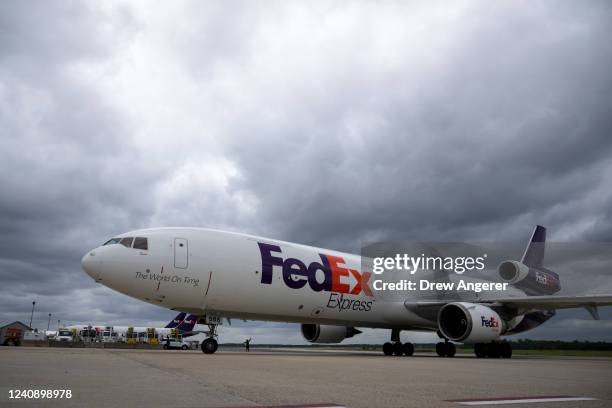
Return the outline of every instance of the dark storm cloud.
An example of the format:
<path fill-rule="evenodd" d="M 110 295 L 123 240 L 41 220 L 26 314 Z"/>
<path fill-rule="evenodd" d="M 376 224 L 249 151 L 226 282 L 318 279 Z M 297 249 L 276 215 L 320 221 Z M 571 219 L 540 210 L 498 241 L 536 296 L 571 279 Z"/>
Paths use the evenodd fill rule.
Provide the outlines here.
<path fill-rule="evenodd" d="M 116 233 L 141 227 L 173 224 L 218 227 L 357 252 L 361 241 L 392 239 L 445 240 L 526 240 L 535 223 L 547 225 L 552 240 L 612 240 L 612 184 L 607 176 L 612 170 L 612 45 L 612 10 L 608 3 L 541 2 L 536 4 L 455 3 L 446 9 L 425 3 L 399 3 L 338 5 L 270 3 L 263 9 L 252 3 L 178 3 L 154 10 L 134 4 L 102 6 L 94 3 L 5 2 L 0 7 L 0 258 L 2 320 L 27 319 L 31 298 L 38 299 L 43 327 L 47 308 L 71 321 L 166 322 L 173 313 L 140 303 L 96 285 L 79 270 L 81 254 Z M 588 323 L 576 323 L 581 311 L 559 314 L 570 328 L 565 334 L 542 326 L 535 335 L 577 337 Z M 239 336 L 277 330 L 279 342 L 288 335 L 281 326 L 236 324 Z"/>
<path fill-rule="evenodd" d="M 91 281 L 83 276 L 79 266 L 80 258 L 86 250 L 98 244 L 103 237 L 143 224 L 152 211 L 152 200 L 147 198 L 154 174 L 144 168 L 135 152 L 130 150 L 129 134 L 120 115 L 95 90 L 71 74 L 71 67 L 75 64 L 106 58 L 113 47 L 111 42 L 124 40 L 130 31 L 122 28 L 129 16 L 119 8 L 109 13 L 100 13 L 81 3 L 47 3 L 8 2 L 0 6 L 0 62 L 0 138 L 2 146 L 0 153 L 2 194 L 0 200 L 0 265 L 3 284 L 0 293 L 3 316 L 24 320 L 30 299 L 37 299 L 44 310 L 54 310 L 64 300 L 60 316 L 79 314 L 73 307 L 81 302 L 79 288 L 92 288 Z"/>
<path fill-rule="evenodd" d="M 266 139 L 237 140 L 235 148 L 249 187 L 264 201 L 261 218 L 273 223 L 288 239 L 341 246 L 355 251 L 359 239 L 378 235 L 424 239 L 500 238 L 505 239 L 525 238 L 535 222 L 552 224 L 552 236 L 563 227 L 569 227 L 610 207 L 609 184 L 605 176 L 610 168 L 612 109 L 609 99 L 612 89 L 612 79 L 607 68 L 612 59 L 611 48 L 606 39 L 611 33 L 609 7 L 592 4 L 576 9 L 567 5 L 537 12 L 507 8 L 484 8 L 482 18 L 468 22 L 465 32 L 440 51 L 451 53 L 442 59 L 444 66 L 414 75 L 369 77 L 349 60 L 307 82 L 327 92 L 307 93 L 302 105 L 285 108 L 296 121 L 268 121 L 258 109 L 236 125 L 235 132 L 267 135 Z M 409 54 L 412 43 L 407 37 L 405 44 L 392 52 Z M 592 194 L 606 196 L 588 203 L 583 200 Z M 336 70 L 352 73 L 339 79 Z M 302 120 L 305 112 L 316 120 Z M 295 213 L 304 214 L 296 220 Z"/>

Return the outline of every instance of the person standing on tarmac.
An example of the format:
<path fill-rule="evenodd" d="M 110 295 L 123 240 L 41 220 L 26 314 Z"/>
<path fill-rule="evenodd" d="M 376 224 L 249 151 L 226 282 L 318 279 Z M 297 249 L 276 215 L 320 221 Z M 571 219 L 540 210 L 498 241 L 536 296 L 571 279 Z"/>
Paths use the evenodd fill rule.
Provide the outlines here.
<path fill-rule="evenodd" d="M 244 345 L 245 343 L 245 348 L 246 352 L 249 352 L 250 350 L 250 344 L 251 338 L 250 338 L 246 340 L 245 339 Z"/>

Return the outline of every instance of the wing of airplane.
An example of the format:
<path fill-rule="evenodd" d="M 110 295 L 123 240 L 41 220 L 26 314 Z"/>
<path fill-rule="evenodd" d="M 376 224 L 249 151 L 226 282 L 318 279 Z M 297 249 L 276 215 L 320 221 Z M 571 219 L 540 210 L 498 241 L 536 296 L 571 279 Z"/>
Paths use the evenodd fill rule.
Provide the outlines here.
<path fill-rule="evenodd" d="M 558 309 L 577 308 L 584 307 L 594 320 L 600 320 L 597 306 L 608 306 L 612 305 L 612 295 L 601 294 L 603 295 L 587 295 L 565 296 L 536 296 L 509 298 L 500 298 L 492 300 L 493 305 L 499 305 L 512 307 L 518 309 L 542 309 L 547 310 Z"/>
<path fill-rule="evenodd" d="M 542 296 L 513 297 L 482 300 L 477 303 L 489 303 L 520 308 L 555 309 L 586 307 L 608 306 L 612 305 L 612 295 L 602 295 L 588 295 L 566 296 L 554 296 L 556 295 Z"/>
<path fill-rule="evenodd" d="M 550 295 L 540 296 L 510 297 L 505 297 L 482 299 L 470 302 L 494 307 L 507 306 L 515 309 L 528 310 L 536 309 L 547 310 L 551 310 L 573 308 L 585 308 L 595 320 L 599 320 L 599 315 L 597 309 L 598 306 L 612 306 L 612 295 L 606 294 L 601 294 L 597 295 L 585 295 L 563 296 Z M 408 301 L 404 302 L 405 307 L 411 310 L 426 309 L 437 309 L 453 301 L 427 300 L 422 301 Z"/>
<path fill-rule="evenodd" d="M 430 318 L 436 314 L 446 304 L 458 301 L 484 305 L 494 309 L 502 307 L 514 309 L 519 313 L 523 313 L 535 310 L 548 311 L 571 308 L 585 308 L 595 320 L 599 320 L 598 306 L 612 306 L 612 294 L 580 295 L 555 295 L 561 288 L 559 275 L 543 266 L 546 235 L 546 228 L 537 224 L 525 250 L 523 257 L 520 262 L 512 261 L 504 261 L 498 268 L 499 274 L 502 280 L 523 291 L 526 296 L 506 297 L 495 296 L 460 300 L 434 300 L 408 301 L 404 302 L 405 307 Z"/>

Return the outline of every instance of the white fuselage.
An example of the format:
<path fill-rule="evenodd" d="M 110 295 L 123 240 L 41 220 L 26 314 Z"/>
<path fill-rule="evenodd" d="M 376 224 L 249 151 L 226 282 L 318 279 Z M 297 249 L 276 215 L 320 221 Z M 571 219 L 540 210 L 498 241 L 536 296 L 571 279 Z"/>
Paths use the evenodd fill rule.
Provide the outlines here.
<path fill-rule="evenodd" d="M 147 302 L 171 309 L 199 315 L 288 322 L 328 324 L 367 327 L 436 330 L 437 321 L 420 317 L 405 307 L 402 301 L 392 301 L 385 293 L 372 290 L 373 275 L 362 271 L 360 256 L 324 249 L 242 234 L 195 228 L 161 228 L 135 231 L 123 234 L 117 238 L 134 237 L 147 238 L 147 249 L 137 249 L 116 243 L 99 247 L 85 255 L 82 262 L 84 270 L 98 282 L 120 292 Z"/>

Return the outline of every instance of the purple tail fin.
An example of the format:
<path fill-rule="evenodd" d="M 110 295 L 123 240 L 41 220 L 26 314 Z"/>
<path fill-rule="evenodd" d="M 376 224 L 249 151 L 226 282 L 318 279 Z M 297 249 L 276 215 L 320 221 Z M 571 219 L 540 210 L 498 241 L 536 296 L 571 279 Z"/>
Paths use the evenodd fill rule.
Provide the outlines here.
<path fill-rule="evenodd" d="M 191 332 L 193 329 L 198 320 L 198 316 L 192 315 L 190 315 L 186 318 L 185 318 L 181 324 L 177 326 L 177 329 L 182 333 L 187 332 Z"/>
<path fill-rule="evenodd" d="M 176 317 L 165 326 L 165 328 L 174 328 L 180 325 L 183 321 L 185 319 L 186 313 L 179 313 Z"/>
<path fill-rule="evenodd" d="M 523 256 L 522 263 L 530 267 L 539 268 L 543 266 L 543 263 L 545 252 L 546 228 L 537 224 L 530 241 L 527 247 Z"/>

